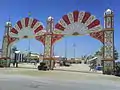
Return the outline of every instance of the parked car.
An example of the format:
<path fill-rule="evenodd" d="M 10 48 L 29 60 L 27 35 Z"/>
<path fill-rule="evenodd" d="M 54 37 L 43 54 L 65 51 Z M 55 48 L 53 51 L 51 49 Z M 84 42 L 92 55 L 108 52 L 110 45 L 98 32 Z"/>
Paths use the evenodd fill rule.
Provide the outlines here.
<path fill-rule="evenodd" d="M 43 71 L 49 70 L 48 66 L 45 66 L 47 65 L 43 62 L 42 61 L 38 67 L 38 70 L 45 70 Z"/>
<path fill-rule="evenodd" d="M 31 60 L 30 63 L 36 63 L 36 61 L 35 60 Z"/>
<path fill-rule="evenodd" d="M 68 66 L 68 67 L 72 64 L 68 63 L 64 63 L 66 64 L 63 66 Z"/>

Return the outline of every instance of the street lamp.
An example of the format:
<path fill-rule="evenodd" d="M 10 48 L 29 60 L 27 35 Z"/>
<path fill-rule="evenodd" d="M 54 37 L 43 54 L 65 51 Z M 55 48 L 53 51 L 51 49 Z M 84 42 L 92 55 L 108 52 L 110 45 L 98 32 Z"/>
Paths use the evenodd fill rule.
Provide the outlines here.
<path fill-rule="evenodd" d="M 18 63 L 19 55 L 17 55 L 21 52 L 17 50 L 16 52 L 15 50 L 15 60 L 13 64 L 15 67 L 15 63 L 16 63 L 16 67 L 18 67 Z"/>
<path fill-rule="evenodd" d="M 65 40 L 65 58 L 67 58 L 67 40 Z"/>
<path fill-rule="evenodd" d="M 15 51 L 15 61 L 19 60 L 19 55 L 17 55 L 21 52 L 19 51 Z"/>
<path fill-rule="evenodd" d="M 75 52 L 76 44 L 74 42 L 73 46 L 74 52 L 74 61 L 75 59 L 76 56 L 75 55 L 76 53 Z"/>

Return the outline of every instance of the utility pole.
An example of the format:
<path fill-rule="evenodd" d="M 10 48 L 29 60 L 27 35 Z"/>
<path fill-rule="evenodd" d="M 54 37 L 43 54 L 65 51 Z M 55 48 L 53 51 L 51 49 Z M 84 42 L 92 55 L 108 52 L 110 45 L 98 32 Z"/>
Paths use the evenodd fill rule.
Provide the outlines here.
<path fill-rule="evenodd" d="M 29 44 L 28 47 L 28 61 L 30 61 L 30 57 L 31 53 L 30 48 L 30 37 L 28 43 Z M 28 15 L 29 19 L 31 16 L 31 12 L 29 10 Z"/>
<path fill-rule="evenodd" d="M 28 46 L 28 50 L 30 53 L 30 40 L 29 38 Z"/>
<path fill-rule="evenodd" d="M 73 46 L 74 52 L 74 61 L 75 59 L 76 55 L 75 57 L 76 51 L 76 44 L 74 42 Z"/>
<path fill-rule="evenodd" d="M 65 40 L 65 58 L 67 58 L 67 40 Z"/>
<path fill-rule="evenodd" d="M 30 40 L 29 38 L 29 42 L 28 45 L 29 43 L 28 50 L 28 59 L 30 62 L 30 53 L 31 55 L 30 48 Z"/>

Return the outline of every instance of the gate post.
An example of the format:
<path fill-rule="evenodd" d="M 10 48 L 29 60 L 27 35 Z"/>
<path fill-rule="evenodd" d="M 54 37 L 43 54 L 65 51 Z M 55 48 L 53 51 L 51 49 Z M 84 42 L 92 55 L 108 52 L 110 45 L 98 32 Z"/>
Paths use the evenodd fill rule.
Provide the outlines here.
<path fill-rule="evenodd" d="M 103 53 L 103 74 L 112 74 L 114 69 L 114 21 L 113 21 L 114 19 L 114 15 L 112 10 L 109 9 L 105 11 L 104 16 L 104 39 L 103 48 L 104 46 Z"/>
<path fill-rule="evenodd" d="M 9 46 L 8 35 L 9 37 L 9 32 L 12 26 L 11 22 L 9 21 L 7 22 L 6 22 L 4 36 L 3 37 L 2 50 L 2 57 L 4 57 L 8 58 L 10 55 L 9 50 L 10 50 Z M 9 67 L 10 61 L 9 59 L 5 59 L 7 60 L 6 65 L 8 67 Z"/>
<path fill-rule="evenodd" d="M 46 30 L 45 39 L 44 52 L 44 58 L 43 58 L 45 63 L 46 63 L 47 66 L 49 66 L 49 69 L 53 69 L 53 60 L 52 59 L 53 55 L 52 51 L 53 53 L 52 48 L 52 33 L 54 29 L 54 22 L 52 17 L 48 17 L 47 21 L 47 25 Z"/>

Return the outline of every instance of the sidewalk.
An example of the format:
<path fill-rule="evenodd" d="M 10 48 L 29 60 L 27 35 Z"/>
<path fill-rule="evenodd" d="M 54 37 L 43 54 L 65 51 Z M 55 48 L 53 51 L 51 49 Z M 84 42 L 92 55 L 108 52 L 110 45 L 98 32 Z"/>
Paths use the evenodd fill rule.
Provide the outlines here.
<path fill-rule="evenodd" d="M 89 71 L 90 68 L 89 67 L 87 64 L 72 64 L 72 66 L 68 67 L 63 67 L 65 66 L 61 67 L 56 67 L 55 70 L 68 71 L 74 72 L 78 72 L 91 73 L 100 73 L 98 74 L 102 73 L 102 71 L 92 72 L 94 71 Z"/>
<path fill-rule="evenodd" d="M 32 63 L 19 63 L 18 66 L 18 68 L 26 68 L 33 69 L 37 69 L 37 68 L 39 64 L 35 65 Z M 13 67 L 12 63 L 10 66 L 11 67 Z"/>
<path fill-rule="evenodd" d="M 89 66 L 86 64 L 73 64 L 69 67 L 61 66 L 63 67 L 57 66 L 53 69 L 55 70 L 66 71 L 73 72 L 77 72 L 90 73 L 97 73 L 101 74 L 102 72 L 103 71 L 92 72 L 94 71 L 89 71 Z M 19 68 L 23 68 L 32 69 L 37 69 L 37 68 L 39 64 L 36 65 L 36 66 L 33 64 L 27 63 L 29 64 L 25 63 L 21 63 L 23 64 L 19 64 Z M 11 65 L 11 67 L 12 67 L 12 66 Z"/>

